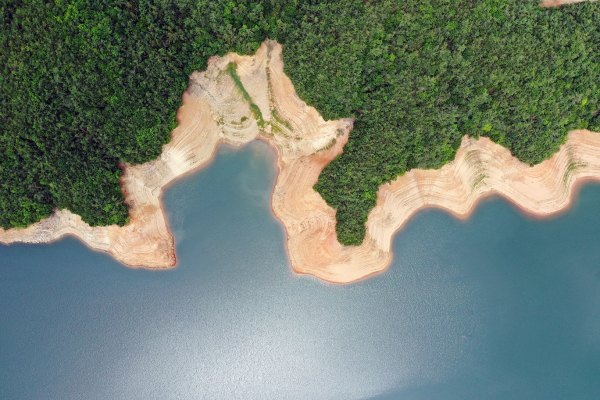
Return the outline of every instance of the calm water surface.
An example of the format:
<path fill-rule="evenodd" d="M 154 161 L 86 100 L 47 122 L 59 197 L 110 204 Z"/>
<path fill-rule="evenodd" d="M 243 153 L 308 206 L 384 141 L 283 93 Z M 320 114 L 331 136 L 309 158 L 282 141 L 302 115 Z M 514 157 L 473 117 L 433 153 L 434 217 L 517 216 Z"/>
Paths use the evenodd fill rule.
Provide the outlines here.
<path fill-rule="evenodd" d="M 341 286 L 293 274 L 286 260 L 283 227 L 270 212 L 269 199 L 275 178 L 274 155 L 264 143 L 256 142 L 238 151 L 223 145 L 213 165 L 170 186 L 164 198 L 170 225 L 176 237 L 179 265 L 175 270 L 155 271 L 125 268 L 107 255 L 90 250 L 71 237 L 49 245 L 0 245 L 0 399 L 495 399 L 600 399 L 600 185 L 586 185 L 573 208 L 558 219 L 530 220 L 506 202 L 497 199 L 485 202 L 468 222 L 462 222 L 437 209 L 420 212 L 394 240 L 395 262 L 387 272 L 359 283 Z"/>

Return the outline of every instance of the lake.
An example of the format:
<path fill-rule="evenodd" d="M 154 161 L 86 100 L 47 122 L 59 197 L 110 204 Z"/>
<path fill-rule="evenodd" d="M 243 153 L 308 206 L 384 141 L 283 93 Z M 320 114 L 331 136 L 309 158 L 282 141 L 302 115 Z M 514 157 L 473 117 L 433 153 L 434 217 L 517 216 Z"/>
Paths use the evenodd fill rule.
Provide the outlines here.
<path fill-rule="evenodd" d="M 581 188 L 570 211 L 546 220 L 530 218 L 506 201 L 494 197 L 483 202 L 468 221 L 461 221 L 439 209 L 419 211 L 394 238 L 394 261 L 387 271 L 356 283 L 340 286 L 293 273 L 286 258 L 284 228 L 270 211 L 270 195 L 276 178 L 275 155 L 265 143 L 255 142 L 241 149 L 221 145 L 211 165 L 174 183 L 163 196 L 171 230 L 175 234 L 178 264 L 175 269 L 157 271 L 124 267 L 106 254 L 92 251 L 71 236 L 52 244 L 0 246 L 0 399 L 545 399 L 600 399 L 600 184 L 587 184 Z"/>

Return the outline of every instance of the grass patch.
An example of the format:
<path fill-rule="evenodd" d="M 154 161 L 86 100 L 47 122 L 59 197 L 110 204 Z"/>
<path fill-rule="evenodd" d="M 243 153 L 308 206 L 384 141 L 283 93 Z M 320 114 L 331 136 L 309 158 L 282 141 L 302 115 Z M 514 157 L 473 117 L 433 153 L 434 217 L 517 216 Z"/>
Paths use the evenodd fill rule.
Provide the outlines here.
<path fill-rule="evenodd" d="M 240 78 L 237 72 L 237 64 L 233 63 L 228 63 L 227 70 L 234 81 L 235 85 L 241 93 L 244 99 L 249 103 L 250 109 L 253 115 L 257 121 L 257 124 L 262 128 L 264 127 L 265 123 L 262 113 L 260 109 L 254 102 L 242 83 Z"/>
<path fill-rule="evenodd" d="M 271 114 L 273 118 L 278 124 L 282 125 L 286 128 L 291 132 L 293 132 L 293 129 L 291 125 L 288 120 L 283 120 L 278 113 L 277 109 L 273 109 L 271 112 Z"/>

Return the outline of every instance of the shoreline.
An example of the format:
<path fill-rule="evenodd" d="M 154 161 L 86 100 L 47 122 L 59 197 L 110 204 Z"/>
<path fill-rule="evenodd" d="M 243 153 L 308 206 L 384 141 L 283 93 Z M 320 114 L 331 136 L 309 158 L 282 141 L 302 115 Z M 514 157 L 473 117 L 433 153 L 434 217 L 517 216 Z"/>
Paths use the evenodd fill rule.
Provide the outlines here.
<path fill-rule="evenodd" d="M 281 148 L 286 147 L 285 157 L 301 157 L 316 153 L 338 135 L 337 130 L 346 129 L 346 137 L 352 120 L 324 121 L 314 108 L 308 106 L 297 96 L 289 79 L 284 75 L 280 44 L 266 40 L 254 56 L 241 56 L 231 53 L 221 57 L 211 57 L 207 70 L 200 73 L 194 72 L 190 78 L 188 89 L 182 94 L 182 104 L 177 113 L 179 125 L 171 134 L 171 142 L 163 147 L 163 152 L 156 160 L 137 166 L 123 165 L 121 183 L 126 203 L 130 204 L 130 222 L 122 227 L 115 226 L 92 227 L 81 221 L 80 217 L 66 210 L 55 210 L 51 216 L 28 227 L 0 231 L 0 243 L 8 244 L 16 242 L 33 243 L 49 243 L 68 235 L 77 237 L 92 249 L 107 252 L 129 267 L 170 268 L 176 265 L 173 237 L 168 229 L 161 200 L 163 190 L 173 181 L 210 163 L 219 145 L 225 143 L 234 146 L 240 146 L 256 139 L 266 142 L 275 152 L 279 162 L 282 156 Z M 231 62 L 236 64 L 244 89 L 250 93 L 252 104 L 258 107 L 267 122 L 266 127 L 259 126 L 262 115 L 257 119 L 250 104 L 244 99 L 231 76 L 223 74 Z M 286 98 L 282 101 L 296 111 L 288 121 L 277 116 L 271 98 L 274 92 L 270 76 L 272 72 L 279 84 L 274 86 L 279 97 Z M 276 55 L 275 68 L 268 67 L 273 49 Z M 300 132 L 293 141 L 288 139 L 293 130 L 292 125 Z M 278 107 L 285 117 L 289 107 Z M 279 172 L 284 167 L 276 161 Z"/>
<path fill-rule="evenodd" d="M 582 177 L 573 183 L 568 202 L 566 206 L 562 208 L 547 214 L 541 214 L 528 210 L 511 198 L 499 192 L 493 191 L 484 194 L 479 197 L 468 211 L 464 214 L 458 213 L 453 210 L 437 204 L 425 205 L 417 209 L 407 220 L 407 223 L 417 213 L 427 209 L 434 209 L 442 211 L 459 221 L 469 221 L 481 205 L 487 201 L 492 201 L 496 198 L 506 203 L 515 209 L 515 211 L 522 217 L 534 221 L 544 221 L 553 220 L 561 217 L 572 209 L 573 204 L 583 187 L 591 183 L 595 183 L 600 184 L 600 177 Z M 404 226 L 394 233 L 401 231 Z"/>
<path fill-rule="evenodd" d="M 229 53 L 222 57 L 211 57 L 206 71 L 193 73 L 177 114 L 178 125 L 158 160 L 135 166 L 123 165 L 122 190 L 130 207 L 130 222 L 124 226 L 89 227 L 77 216 L 65 210 L 56 211 L 51 217 L 23 229 L 0 230 L 0 243 L 48 243 L 67 235 L 76 236 L 92 249 L 108 252 L 125 265 L 152 268 L 171 268 L 177 265 L 173 236 L 169 230 L 162 202 L 162 192 L 173 181 L 209 164 L 221 143 L 240 146 L 254 140 L 265 141 L 276 154 L 277 177 L 271 196 L 271 210 L 284 226 L 286 237 L 286 253 L 293 271 L 314 276 L 332 283 L 350 283 L 386 270 L 391 263 L 393 237 L 415 213 L 426 207 L 439 207 L 462 221 L 468 219 L 482 201 L 496 194 L 514 205 L 523 213 L 534 218 L 546 218 L 567 212 L 583 183 L 600 180 L 600 134 L 582 130 L 570 132 L 567 141 L 552 158 L 532 167 L 517 160 L 508 150 L 486 138 L 475 139 L 464 137 L 455 159 L 438 170 L 412 170 L 379 188 L 377 204 L 368 216 L 366 238 L 361 246 L 349 247 L 339 245 L 335 232 L 335 212 L 312 188 L 323 168 L 342 152 L 353 124 L 352 118 L 325 122 L 318 112 L 299 98 L 289 78 L 283 73 L 282 46 L 267 39 L 252 57 Z M 229 63 L 237 64 L 238 83 L 227 71 Z"/>
<path fill-rule="evenodd" d="M 391 247 L 394 235 L 419 211 L 428 207 L 442 209 L 460 220 L 467 220 L 482 202 L 495 195 L 511 203 L 527 218 L 542 219 L 558 217 L 569 210 L 582 185 L 592 181 L 600 181 L 600 134 L 580 130 L 571 132 L 567 142 L 554 157 L 534 167 L 521 162 L 512 156 L 508 150 L 486 138 L 477 140 L 465 137 L 454 161 L 438 170 L 414 170 L 379 188 L 377 205 L 370 214 L 367 223 L 367 237 L 361 246 L 354 248 L 354 253 L 372 254 L 371 260 L 364 256 L 359 260 L 360 254 L 348 254 L 344 262 L 332 263 L 329 267 L 300 272 L 310 273 L 330 282 L 339 283 L 349 283 L 385 270 L 392 261 Z M 573 164 L 577 167 L 569 170 Z"/>

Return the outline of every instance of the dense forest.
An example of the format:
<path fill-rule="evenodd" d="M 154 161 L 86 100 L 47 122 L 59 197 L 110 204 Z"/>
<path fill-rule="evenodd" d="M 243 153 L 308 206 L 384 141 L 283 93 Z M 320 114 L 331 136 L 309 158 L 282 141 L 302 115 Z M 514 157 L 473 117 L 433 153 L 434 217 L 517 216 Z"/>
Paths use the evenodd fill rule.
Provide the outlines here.
<path fill-rule="evenodd" d="M 205 69 L 208 57 L 234 51 L 243 54 L 253 53 L 267 36 L 284 44 L 284 66 L 300 96 L 328 119 L 351 117 L 357 119 L 343 154 L 324 169 L 315 188 L 337 212 L 337 235 L 342 244 L 355 245 L 362 243 L 368 212 L 375 206 L 377 187 L 414 168 L 438 168 L 454 158 L 462 135 L 486 136 L 510 149 L 520 159 L 533 165 L 551 156 L 565 140 L 568 130 L 583 128 L 600 131 L 600 2 L 588 2 L 548 9 L 539 7 L 539 0 L 472 0 L 310 1 L 286 0 L 256 1 L 189 0 L 135 1 L 0 0 L 0 74 L 0 227 L 23 227 L 48 216 L 55 207 L 71 209 L 91 225 L 126 224 L 128 211 L 119 185 L 120 163 L 141 163 L 157 158 L 176 124 L 175 115 L 191 71 Z"/>

